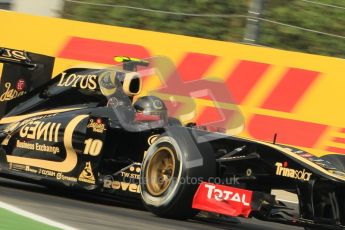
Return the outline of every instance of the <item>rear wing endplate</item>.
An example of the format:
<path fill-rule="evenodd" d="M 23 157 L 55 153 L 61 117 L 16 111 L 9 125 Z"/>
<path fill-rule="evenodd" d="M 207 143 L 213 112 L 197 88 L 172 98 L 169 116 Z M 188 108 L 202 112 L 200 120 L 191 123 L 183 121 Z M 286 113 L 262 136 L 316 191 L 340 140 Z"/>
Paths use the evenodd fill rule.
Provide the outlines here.
<path fill-rule="evenodd" d="M 10 110 L 18 105 L 20 98 L 24 99 L 29 93 L 47 83 L 52 77 L 55 60 L 55 58 L 50 56 L 11 48 L 7 48 L 0 46 L 0 118 Z"/>
<path fill-rule="evenodd" d="M 26 51 L 12 49 L 6 48 L 1 48 L 0 46 L 0 62 L 3 63 L 7 63 L 20 65 L 28 68 L 29 69 L 33 69 L 38 65 L 34 63 L 33 63 Z"/>

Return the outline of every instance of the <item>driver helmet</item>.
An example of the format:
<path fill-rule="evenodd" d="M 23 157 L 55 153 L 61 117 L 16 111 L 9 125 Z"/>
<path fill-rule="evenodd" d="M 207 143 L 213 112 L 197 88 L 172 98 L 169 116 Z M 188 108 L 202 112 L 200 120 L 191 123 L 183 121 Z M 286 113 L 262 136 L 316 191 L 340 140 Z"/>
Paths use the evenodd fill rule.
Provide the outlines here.
<path fill-rule="evenodd" d="M 166 122 L 168 118 L 168 116 L 167 109 L 163 101 L 159 98 L 155 96 L 146 96 L 139 98 L 133 105 L 134 109 L 135 109 L 137 114 L 142 116 L 136 116 L 142 121 L 156 121 L 158 120 Z"/>

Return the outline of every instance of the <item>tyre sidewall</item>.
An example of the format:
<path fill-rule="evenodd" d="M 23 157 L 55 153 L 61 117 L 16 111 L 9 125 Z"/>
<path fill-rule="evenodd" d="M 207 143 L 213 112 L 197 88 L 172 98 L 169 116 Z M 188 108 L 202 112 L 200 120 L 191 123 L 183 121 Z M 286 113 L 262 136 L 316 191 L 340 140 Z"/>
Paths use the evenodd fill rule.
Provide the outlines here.
<path fill-rule="evenodd" d="M 152 212 L 162 217 L 183 218 L 187 218 L 198 212 L 192 209 L 192 201 L 195 193 L 200 183 L 207 180 L 211 177 L 215 176 L 215 161 L 212 149 L 208 143 L 198 144 L 190 131 L 183 127 L 176 127 L 159 137 L 150 147 L 147 152 L 142 164 L 141 181 L 145 181 L 145 171 L 150 160 L 160 146 L 165 144 L 170 145 L 174 148 L 176 164 L 175 168 L 178 173 L 174 172 L 174 178 L 168 190 L 158 197 L 152 196 L 147 190 L 146 185 L 141 183 L 141 194 L 144 205 Z"/>

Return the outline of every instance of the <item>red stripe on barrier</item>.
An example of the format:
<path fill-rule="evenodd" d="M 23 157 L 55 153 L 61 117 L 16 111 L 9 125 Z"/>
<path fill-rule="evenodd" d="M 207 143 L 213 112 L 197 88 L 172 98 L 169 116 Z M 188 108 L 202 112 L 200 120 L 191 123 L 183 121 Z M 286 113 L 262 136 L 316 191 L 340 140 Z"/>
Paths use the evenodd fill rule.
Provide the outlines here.
<path fill-rule="evenodd" d="M 197 124 L 200 125 L 208 124 L 214 122 L 220 121 L 224 119 L 221 114 L 220 114 L 218 109 L 215 107 L 206 107 L 197 118 L 196 121 Z"/>
<path fill-rule="evenodd" d="M 335 138 L 332 140 L 333 142 L 345 144 L 345 138 L 335 137 L 337 138 Z"/>
<path fill-rule="evenodd" d="M 142 46 L 131 44 L 121 43 L 117 42 L 109 41 L 98 40 L 85 38 L 75 37 L 71 37 L 67 43 L 63 48 L 58 55 L 58 57 L 70 59 L 108 64 L 115 64 L 115 61 L 113 60 L 114 56 L 126 56 L 140 58 L 146 58 L 151 56 L 148 50 Z"/>
<path fill-rule="evenodd" d="M 328 126 L 319 124 L 287 119 L 268 116 L 262 115 L 255 115 L 250 121 L 248 128 L 248 130 L 251 136 L 257 139 L 265 141 L 273 141 L 274 134 L 277 133 L 277 143 L 280 143 L 293 145 L 312 148 L 317 142 L 322 135 L 326 130 Z"/>
<path fill-rule="evenodd" d="M 333 147 L 328 147 L 327 146 L 326 151 L 336 153 L 345 154 L 345 149 L 341 148 Z"/>
<path fill-rule="evenodd" d="M 226 84 L 236 103 L 241 103 L 245 99 L 248 94 L 262 77 L 271 65 L 268 64 L 241 60 L 227 78 Z"/>
<path fill-rule="evenodd" d="M 215 61 L 218 57 L 216 56 L 204 54 L 196 53 L 187 53 L 179 65 L 178 64 L 177 70 L 181 77 L 182 81 L 187 81 L 198 80 L 202 78 L 204 74 L 210 67 Z"/>
<path fill-rule="evenodd" d="M 316 79 L 320 73 L 308 70 L 299 69 L 291 68 L 285 74 L 282 79 L 274 89 L 263 104 L 262 107 L 263 108 L 281 111 L 287 112 L 291 112 L 295 106 L 311 85 Z"/>

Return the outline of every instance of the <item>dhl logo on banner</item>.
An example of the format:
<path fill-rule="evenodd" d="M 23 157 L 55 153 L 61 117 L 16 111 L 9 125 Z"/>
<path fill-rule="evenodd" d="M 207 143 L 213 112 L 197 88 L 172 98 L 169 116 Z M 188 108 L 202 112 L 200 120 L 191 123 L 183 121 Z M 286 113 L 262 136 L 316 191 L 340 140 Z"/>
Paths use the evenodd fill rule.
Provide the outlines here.
<path fill-rule="evenodd" d="M 153 92 L 166 100 L 170 111 L 170 115 L 179 117 L 185 122 L 194 121 L 198 124 L 210 124 L 216 127 L 237 127 L 233 123 L 239 122 L 234 114 L 234 105 L 238 106 L 244 116 L 244 128 L 240 135 L 266 141 L 272 141 L 274 134 L 278 134 L 277 142 L 304 148 L 319 156 L 327 154 L 345 154 L 345 110 L 341 104 L 344 99 L 343 88 L 345 81 L 342 75 L 345 60 L 326 57 L 230 43 L 169 34 L 57 19 L 31 16 L 7 12 L 0 12 L 0 19 L 7 22 L 2 29 L 7 32 L 0 35 L 1 46 L 31 51 L 57 57 L 55 61 L 53 76 L 70 67 L 83 63 L 95 63 L 114 66 L 114 56 L 127 56 L 141 58 L 163 55 L 174 61 L 179 78 L 170 77 L 163 82 L 156 79 L 145 79 L 146 93 Z M 195 97 L 193 113 L 189 113 L 191 98 Z M 181 116 L 188 113 L 191 116 Z M 175 100 L 169 100 L 173 96 Z"/>

